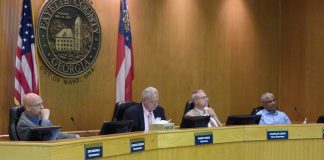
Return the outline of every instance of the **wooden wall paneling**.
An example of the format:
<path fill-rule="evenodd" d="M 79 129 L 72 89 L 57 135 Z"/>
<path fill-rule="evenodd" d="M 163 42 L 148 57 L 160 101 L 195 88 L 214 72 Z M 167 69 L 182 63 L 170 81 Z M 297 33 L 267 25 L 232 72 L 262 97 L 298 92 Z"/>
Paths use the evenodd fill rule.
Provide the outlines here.
<path fill-rule="evenodd" d="M 230 34 L 229 41 L 230 46 L 229 48 L 231 56 L 231 66 L 230 89 L 231 96 L 230 114 L 247 114 L 251 112 L 251 108 L 261 105 L 260 104 L 259 98 L 263 92 L 271 92 L 277 95 L 278 77 L 278 56 L 280 53 L 280 14 L 279 1 L 266 1 L 262 3 L 258 1 L 245 1 L 235 5 L 233 1 L 227 1 L 228 8 L 226 9 L 231 17 L 235 17 L 229 22 L 228 26 Z"/>
<path fill-rule="evenodd" d="M 164 106 L 168 117 L 179 125 L 183 111 L 185 103 L 190 97 L 192 91 L 200 88 L 205 90 L 210 98 L 210 103 L 214 108 L 223 123 L 226 119 L 227 114 L 245 114 L 250 112 L 252 106 L 259 104 L 259 97 L 262 92 L 267 91 L 278 93 L 278 58 L 280 51 L 280 25 L 279 0 L 261 1 L 254 0 L 244 1 L 235 1 L 165 0 L 161 1 L 141 0 L 128 1 L 133 41 L 133 46 L 135 57 L 135 79 L 133 83 L 133 94 L 134 100 L 139 101 L 141 91 L 148 86 L 154 86 L 160 90 L 160 104 Z M 48 69 L 40 58 L 40 67 L 41 93 L 47 107 L 51 109 L 51 118 L 54 123 L 62 125 L 64 130 L 76 130 L 70 120 L 71 115 L 82 129 L 98 129 L 104 120 L 110 120 L 115 102 L 115 67 L 117 36 L 119 17 L 119 1 L 96 0 L 92 2 L 100 21 L 102 32 L 102 46 L 96 62 L 93 67 L 93 71 L 87 78 L 79 77 L 77 84 L 64 84 L 64 79 L 57 76 Z M 34 15 L 37 18 L 43 0 L 33 1 Z M 3 83 L 12 91 L 13 79 L 14 74 L 10 71 L 10 80 Z M 19 21 L 15 23 L 10 22 L 11 28 L 17 32 Z M 16 49 L 16 40 L 5 39 L 13 43 L 9 47 Z M 10 11 L 9 13 L 19 17 L 20 11 Z M 8 99 L 12 99 L 12 93 L 5 95 Z M 21 9 L 21 4 L 12 4 L 17 8 Z M 7 116 L 7 109 L 0 113 Z M 53 81 L 59 78 L 59 82 Z M 7 123 L 0 123 L 6 126 Z M 9 104 L 9 100 L 4 103 Z"/>
<path fill-rule="evenodd" d="M 0 103 L 0 134 L 7 134 L 8 122 L 8 108 L 14 105 L 13 99 L 14 83 L 15 60 L 17 44 L 18 34 L 18 29 L 20 21 L 21 8 L 22 0 L 13 0 L 11 1 L 0 1 L 0 14 L 1 12 L 0 20 L 0 38 L 1 36 L 0 43 L 0 62 L 1 60 L 0 67 Z"/>
<path fill-rule="evenodd" d="M 182 1 L 172 2 L 168 1 L 152 2 L 144 2 L 139 6 L 144 7 L 140 10 L 131 10 L 133 4 L 137 6 L 133 0 L 130 4 L 130 11 L 133 24 L 133 30 L 136 70 L 135 77 L 135 95 L 138 100 L 140 92 L 145 86 L 154 85 L 161 91 L 161 104 L 165 106 L 168 115 L 179 124 L 185 103 L 190 97 L 192 90 L 201 88 L 205 89 L 210 98 L 210 103 L 224 122 L 228 114 L 235 113 L 239 114 L 249 113 L 252 106 L 259 105 L 259 97 L 262 92 L 270 90 L 277 93 L 278 65 L 278 58 L 280 43 L 279 33 L 280 29 L 279 8 L 278 1 L 269 1 L 261 3 L 254 1 L 243 2 L 225 1 Z M 266 19 L 260 16 L 253 17 L 252 15 L 266 15 Z M 132 13 L 139 16 L 132 17 Z M 262 27 L 271 25 L 264 29 Z"/>
<path fill-rule="evenodd" d="M 298 118 L 296 114 L 293 109 L 294 107 L 298 107 L 303 114 L 301 106 L 305 104 L 305 65 L 305 51 L 304 47 L 305 39 L 300 35 L 305 35 L 306 17 L 306 7 L 303 1 L 299 1 L 295 3 L 287 3 L 287 1 L 283 1 L 282 6 L 282 52 L 281 59 L 280 82 L 280 101 L 281 105 L 280 108 L 283 108 L 292 119 Z"/>
<path fill-rule="evenodd" d="M 293 3 L 287 0 L 283 0 L 282 3 L 282 44 L 281 65 L 282 69 L 280 71 L 280 100 L 283 107 L 292 119 L 296 120 L 298 123 L 302 121 L 303 117 L 308 117 L 309 122 L 313 122 L 316 121 L 318 116 L 324 114 L 323 104 L 322 101 L 324 96 L 323 91 L 324 70 L 323 69 L 323 44 L 322 44 L 324 37 L 323 27 L 324 21 L 323 22 L 324 12 L 322 9 L 324 5 L 323 1 L 304 1 L 300 0 Z M 301 116 L 298 115 L 294 110 L 295 106 Z"/>
<path fill-rule="evenodd" d="M 47 105 L 52 111 L 52 118 L 54 122 L 63 126 L 63 130 L 77 130 L 69 118 L 73 117 L 75 122 L 80 128 L 85 130 L 94 129 L 99 129 L 104 120 L 111 120 L 111 118 L 115 101 L 115 66 L 117 38 L 119 18 L 119 1 L 114 1 L 99 0 L 95 1 L 92 1 L 92 5 L 95 10 L 99 18 L 102 32 L 101 37 L 101 47 L 99 55 L 93 67 L 93 72 L 71 80 L 76 80 L 76 84 L 70 84 L 68 79 L 59 77 L 53 73 L 49 76 L 44 71 L 40 73 L 42 95 Z M 49 70 L 42 60 L 40 60 L 40 66 L 43 66 L 47 71 Z M 55 82 L 53 78 L 59 79 L 59 82 Z M 38 5 L 38 11 L 41 6 L 42 5 Z"/>

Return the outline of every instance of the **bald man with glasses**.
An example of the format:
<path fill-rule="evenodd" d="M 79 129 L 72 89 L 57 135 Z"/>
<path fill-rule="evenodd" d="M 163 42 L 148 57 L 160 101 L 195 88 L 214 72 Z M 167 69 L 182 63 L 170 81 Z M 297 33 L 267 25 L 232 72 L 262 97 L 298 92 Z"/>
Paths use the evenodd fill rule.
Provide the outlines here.
<path fill-rule="evenodd" d="M 208 125 L 208 127 L 220 127 L 221 125 L 221 123 L 218 118 L 214 110 L 210 107 L 209 106 L 208 102 L 208 98 L 206 94 L 203 90 L 199 89 L 201 90 L 197 90 L 192 93 L 192 103 L 194 104 L 194 108 L 187 112 L 185 116 L 185 117 L 204 116 L 210 116 L 210 121 Z"/>
<path fill-rule="evenodd" d="M 38 95 L 33 93 L 27 93 L 23 98 L 23 105 L 25 109 L 25 110 L 22 114 L 17 124 L 17 132 L 20 139 L 20 140 L 27 141 L 30 139 L 31 129 L 41 127 L 45 127 L 52 126 L 52 124 L 50 120 L 49 119 L 50 114 L 50 110 L 44 107 L 42 98 Z M 58 137 L 56 139 L 77 138 L 80 136 L 75 134 L 59 133 Z"/>
<path fill-rule="evenodd" d="M 291 123 L 288 116 L 283 112 L 277 110 L 276 102 L 275 98 L 273 94 L 268 92 L 263 94 L 262 95 L 260 99 L 261 99 L 262 106 L 265 108 L 256 113 L 256 115 L 261 115 L 261 119 L 259 123 L 261 125 L 280 124 L 291 124 Z"/>

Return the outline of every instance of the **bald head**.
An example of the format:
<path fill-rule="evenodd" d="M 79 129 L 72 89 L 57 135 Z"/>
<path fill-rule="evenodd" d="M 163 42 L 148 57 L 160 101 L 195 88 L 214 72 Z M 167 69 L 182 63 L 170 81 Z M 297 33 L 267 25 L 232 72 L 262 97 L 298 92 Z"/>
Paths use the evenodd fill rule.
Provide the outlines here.
<path fill-rule="evenodd" d="M 263 107 L 270 112 L 271 112 L 275 113 L 276 107 L 276 102 L 275 97 L 272 93 L 266 92 L 268 93 L 264 93 L 261 97 L 261 99 L 260 97 L 262 104 L 263 102 Z"/>
<path fill-rule="evenodd" d="M 26 94 L 23 98 L 23 100 L 22 102 L 25 108 L 25 111 L 34 116 L 40 116 L 41 114 L 41 110 L 44 109 L 43 102 L 42 98 L 38 95 L 34 93 L 30 93 Z"/>
<path fill-rule="evenodd" d="M 24 106 L 29 105 L 33 105 L 37 104 L 40 99 L 41 101 L 41 97 L 38 95 L 34 93 L 28 93 L 23 97 L 23 101 L 22 102 Z"/>

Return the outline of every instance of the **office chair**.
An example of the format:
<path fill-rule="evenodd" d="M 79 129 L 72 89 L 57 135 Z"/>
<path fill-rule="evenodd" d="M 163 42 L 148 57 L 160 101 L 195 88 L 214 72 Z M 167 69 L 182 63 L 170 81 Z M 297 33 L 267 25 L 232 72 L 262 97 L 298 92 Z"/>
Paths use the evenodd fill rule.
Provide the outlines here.
<path fill-rule="evenodd" d="M 251 115 L 256 115 L 256 113 L 265 108 L 263 106 L 259 106 L 254 108 L 253 108 L 250 114 Z"/>
<path fill-rule="evenodd" d="M 190 111 L 190 110 L 194 108 L 194 105 L 192 101 L 190 100 L 191 101 L 187 101 L 185 106 L 184 111 L 181 122 L 180 126 L 184 125 L 183 124 L 184 119 L 183 119 L 186 113 Z"/>
<path fill-rule="evenodd" d="M 18 122 L 21 115 L 25 110 L 26 109 L 22 106 L 16 106 L 14 107 L 10 107 L 9 112 L 9 121 L 8 132 L 10 140 L 16 140 L 16 141 L 20 140 L 18 135 L 17 132 L 16 127 Z"/>
<path fill-rule="evenodd" d="M 132 101 L 125 101 L 123 102 L 117 102 L 115 105 L 114 113 L 113 114 L 112 121 L 119 121 L 123 120 L 124 113 L 126 110 L 127 109 L 132 106 L 137 105 L 137 103 Z"/>

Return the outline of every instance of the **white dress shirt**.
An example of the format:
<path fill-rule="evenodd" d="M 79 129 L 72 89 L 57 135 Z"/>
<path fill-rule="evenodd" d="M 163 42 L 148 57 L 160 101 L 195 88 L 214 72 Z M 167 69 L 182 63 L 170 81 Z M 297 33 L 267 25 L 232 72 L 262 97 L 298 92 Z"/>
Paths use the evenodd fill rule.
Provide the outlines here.
<path fill-rule="evenodd" d="M 145 127 L 144 131 L 148 131 L 149 129 L 149 121 L 148 117 L 150 113 L 144 106 L 142 103 L 143 110 Z M 154 122 L 155 119 L 153 111 L 152 110 L 151 122 Z"/>

